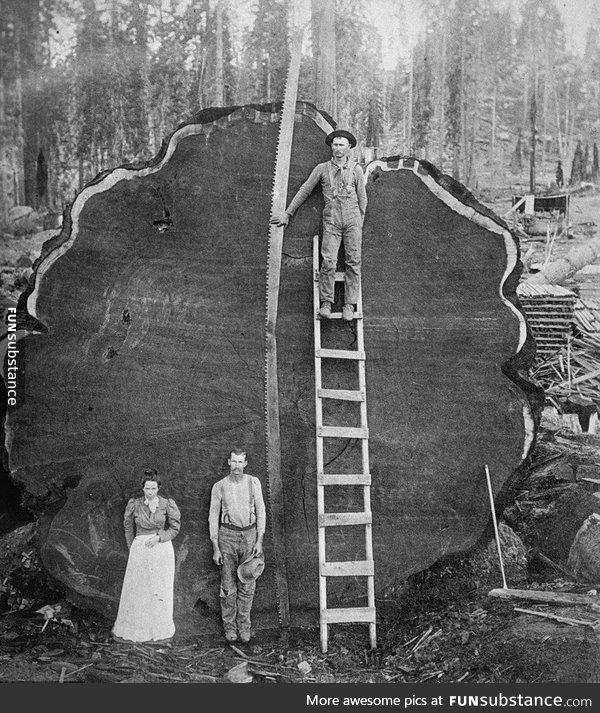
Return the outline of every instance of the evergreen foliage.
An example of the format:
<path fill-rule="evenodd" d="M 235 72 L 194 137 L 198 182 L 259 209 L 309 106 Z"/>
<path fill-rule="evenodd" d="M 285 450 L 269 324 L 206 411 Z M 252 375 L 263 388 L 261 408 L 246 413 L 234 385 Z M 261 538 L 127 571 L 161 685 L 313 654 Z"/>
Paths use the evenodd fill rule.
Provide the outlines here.
<path fill-rule="evenodd" d="M 289 56 L 288 25 L 296 0 L 73 0 L 4 0 L 0 20 L 0 106 L 0 186 L 2 211 L 20 202 L 59 211 L 94 174 L 113 166 L 152 158 L 167 135 L 198 110 L 212 106 L 277 101 L 283 98 Z M 590 24 L 583 58 L 568 51 L 563 23 L 553 0 L 521 0 L 516 15 L 488 0 L 428 0 L 423 6 L 424 29 L 411 47 L 407 36 L 402 39 L 404 49 L 392 71 L 384 69 L 380 34 L 372 23 L 372 0 L 335 0 L 337 123 L 354 131 L 359 141 L 359 159 L 365 145 L 392 154 L 414 154 L 432 161 L 472 187 L 501 179 L 522 180 L 534 144 L 540 181 L 552 180 L 557 160 L 573 161 L 570 182 L 599 179 L 597 144 L 600 134 L 600 16 Z M 311 52 L 307 42 L 302 63 L 299 98 L 312 101 L 315 91 Z M 531 106 L 536 106 L 536 138 L 532 145 Z M 405 19 L 408 9 L 401 1 L 396 10 Z M 217 22 L 217 8 L 222 12 L 222 33 Z"/>

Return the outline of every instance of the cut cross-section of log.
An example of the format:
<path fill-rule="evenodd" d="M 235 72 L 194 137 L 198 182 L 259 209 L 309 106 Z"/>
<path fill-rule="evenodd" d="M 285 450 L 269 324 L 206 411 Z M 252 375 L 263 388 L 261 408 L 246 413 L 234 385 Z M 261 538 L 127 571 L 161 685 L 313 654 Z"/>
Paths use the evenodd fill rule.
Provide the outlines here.
<path fill-rule="evenodd" d="M 218 619 L 218 570 L 212 563 L 207 521 L 211 486 L 223 473 L 231 446 L 248 450 L 248 472 L 260 478 L 265 490 L 264 352 L 266 259 L 272 176 L 278 129 L 279 106 L 212 109 L 179 128 L 149 165 L 119 168 L 98 177 L 77 196 L 61 236 L 46 246 L 21 304 L 20 320 L 31 332 L 20 341 L 19 402 L 7 415 L 6 440 L 12 478 L 24 489 L 26 504 L 42 516 L 41 555 L 50 574 L 66 586 L 71 596 L 112 615 L 117 605 L 127 554 L 121 521 L 127 498 L 138 495 L 143 468 L 156 467 L 163 478 L 162 494 L 173 497 L 182 511 L 182 529 L 176 540 L 175 616 L 178 627 L 193 627 L 206 616 Z M 383 161 L 369 167 L 363 247 L 363 297 L 367 388 L 364 397 L 349 377 L 356 370 L 355 358 L 323 359 L 325 424 L 328 406 L 348 409 L 326 456 L 327 472 L 343 483 L 359 470 L 361 439 L 369 437 L 376 588 L 381 591 L 449 554 L 466 551 L 483 535 L 490 516 L 484 467 L 488 463 L 496 496 L 510 485 L 534 438 L 536 390 L 523 375 L 534 356 L 514 291 L 520 268 L 517 243 L 504 224 L 460 186 L 422 162 Z M 293 218 L 284 236 L 278 319 L 278 370 L 287 564 L 292 624 L 318 621 L 318 572 L 312 314 L 312 237 L 319 232 L 323 199 L 317 190 Z M 298 101 L 288 193 L 289 199 L 317 164 L 331 155 L 324 139 L 332 125 L 310 105 Z M 267 626 L 278 623 L 268 536 L 265 572 L 257 587 L 255 624 Z M 339 320 L 325 326 L 323 349 L 328 349 L 326 330 L 335 331 L 342 353 L 356 350 L 352 328 Z M 348 496 L 333 495 L 327 513 L 362 512 Z M 365 554 L 345 530 L 338 538 L 352 561 L 363 562 Z M 359 434 L 355 410 L 367 398 L 370 431 Z M 341 580 L 338 605 L 348 605 Z M 335 538 L 327 559 L 337 562 Z"/>

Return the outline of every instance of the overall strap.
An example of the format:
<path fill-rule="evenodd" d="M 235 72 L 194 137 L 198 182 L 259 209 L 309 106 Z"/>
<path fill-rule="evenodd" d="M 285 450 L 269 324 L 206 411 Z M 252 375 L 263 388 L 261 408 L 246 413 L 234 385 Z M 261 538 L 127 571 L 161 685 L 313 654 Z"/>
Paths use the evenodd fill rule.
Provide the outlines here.
<path fill-rule="evenodd" d="M 254 509 L 254 504 L 253 487 L 252 476 L 247 474 L 248 495 L 249 511 L 249 518 L 248 522 L 251 523 L 252 521 L 252 517 Z"/>
<path fill-rule="evenodd" d="M 334 171 L 333 162 L 330 160 L 327 165 L 329 180 L 331 193 L 333 198 L 337 197 L 338 192 L 337 187 L 335 181 L 335 175 Z"/>
<path fill-rule="evenodd" d="M 227 495 L 228 485 L 227 480 L 224 479 L 222 482 L 222 490 L 221 494 L 222 500 L 222 513 L 221 522 L 231 524 L 231 519 L 228 510 L 229 509 L 228 504 L 229 506 Z"/>

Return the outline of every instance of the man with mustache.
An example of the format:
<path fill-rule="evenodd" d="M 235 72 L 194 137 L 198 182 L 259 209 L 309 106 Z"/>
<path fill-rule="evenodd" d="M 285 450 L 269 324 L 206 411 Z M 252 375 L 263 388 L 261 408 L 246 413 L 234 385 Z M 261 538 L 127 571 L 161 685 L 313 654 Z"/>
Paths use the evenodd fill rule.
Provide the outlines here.
<path fill-rule="evenodd" d="M 249 643 L 251 636 L 251 625 L 250 614 L 256 586 L 256 579 L 264 567 L 263 544 L 266 522 L 266 513 L 260 480 L 244 472 L 247 462 L 246 452 L 238 448 L 233 448 L 228 461 L 230 473 L 213 485 L 209 513 L 209 532 L 213 547 L 213 560 L 221 569 L 220 605 L 226 640 L 230 642 L 238 641 Z M 240 576 L 238 567 L 248 562 L 253 576 Z"/>

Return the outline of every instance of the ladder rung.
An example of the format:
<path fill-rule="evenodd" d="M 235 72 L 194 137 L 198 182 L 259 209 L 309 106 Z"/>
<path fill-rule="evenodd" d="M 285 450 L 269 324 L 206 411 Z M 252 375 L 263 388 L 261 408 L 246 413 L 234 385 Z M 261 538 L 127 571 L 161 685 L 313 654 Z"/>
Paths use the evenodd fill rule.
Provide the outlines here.
<path fill-rule="evenodd" d="M 364 391 L 360 390 L 325 389 L 319 387 L 317 394 L 319 398 L 325 398 L 361 402 L 365 400 L 365 395 Z"/>
<path fill-rule="evenodd" d="M 320 513 L 318 517 L 318 522 L 320 527 L 352 525 L 367 525 L 372 523 L 372 512 L 342 512 L 340 513 Z"/>
<path fill-rule="evenodd" d="M 333 358 L 342 359 L 361 360 L 365 360 L 365 351 L 320 348 L 315 351 L 315 356 L 321 358 Z"/>
<path fill-rule="evenodd" d="M 363 622 L 376 623 L 376 612 L 375 607 L 355 607 L 353 608 L 341 608 L 325 609 L 321 611 L 321 621 L 326 624 L 341 623 Z"/>
<path fill-rule="evenodd" d="M 317 484 L 322 486 L 335 485 L 371 485 L 371 474 L 331 474 L 319 473 L 317 479 Z"/>
<path fill-rule="evenodd" d="M 320 562 L 320 575 L 327 577 L 358 576 L 374 576 L 374 565 L 373 561 L 348 561 L 344 562 Z"/>
<path fill-rule="evenodd" d="M 322 426 L 317 429 L 317 436 L 321 437 L 342 438 L 369 438 L 368 428 L 364 427 L 355 428 L 349 427 Z"/>
<path fill-rule="evenodd" d="M 342 319 L 342 312 L 332 312 L 329 318 L 330 319 Z M 363 314 L 359 311 L 355 311 L 353 315 L 353 319 L 361 319 L 363 318 Z M 325 320 L 320 320 L 323 321 L 327 321 Z"/>

